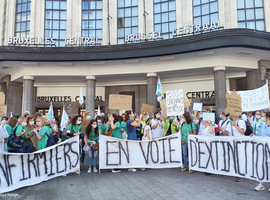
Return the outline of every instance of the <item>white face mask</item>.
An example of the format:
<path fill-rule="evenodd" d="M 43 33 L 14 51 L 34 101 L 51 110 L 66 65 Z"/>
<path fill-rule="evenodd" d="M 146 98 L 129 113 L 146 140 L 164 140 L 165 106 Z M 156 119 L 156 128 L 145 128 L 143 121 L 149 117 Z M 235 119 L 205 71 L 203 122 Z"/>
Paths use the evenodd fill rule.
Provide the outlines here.
<path fill-rule="evenodd" d="M 32 121 L 28 123 L 31 125 L 34 125 L 34 121 Z"/>

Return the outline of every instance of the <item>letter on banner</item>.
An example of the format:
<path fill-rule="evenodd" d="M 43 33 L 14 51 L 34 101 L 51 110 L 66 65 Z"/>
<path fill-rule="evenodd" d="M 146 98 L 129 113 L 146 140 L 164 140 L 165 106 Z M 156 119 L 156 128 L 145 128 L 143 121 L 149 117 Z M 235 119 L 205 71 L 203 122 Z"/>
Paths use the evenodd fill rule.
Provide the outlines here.
<path fill-rule="evenodd" d="M 38 151 L 30 154 L 0 152 L 0 193 L 5 193 L 22 187 L 34 185 L 50 179 L 80 170 L 79 135 L 61 143 Z"/>
<path fill-rule="evenodd" d="M 119 139 L 101 135 L 99 141 L 99 161 L 100 169 L 125 168 L 170 168 L 181 167 L 182 160 L 181 147 L 181 137 L 180 133 L 172 135 L 155 140 L 147 141 L 136 141 Z"/>
<path fill-rule="evenodd" d="M 196 135 L 189 135 L 188 139 L 189 151 L 189 165 L 190 169 L 197 171 L 205 172 L 230 176 L 246 178 L 262 182 L 270 182 L 270 137 L 261 137 L 257 136 L 249 137 L 236 137 L 232 136 L 222 137 L 200 136 Z"/>

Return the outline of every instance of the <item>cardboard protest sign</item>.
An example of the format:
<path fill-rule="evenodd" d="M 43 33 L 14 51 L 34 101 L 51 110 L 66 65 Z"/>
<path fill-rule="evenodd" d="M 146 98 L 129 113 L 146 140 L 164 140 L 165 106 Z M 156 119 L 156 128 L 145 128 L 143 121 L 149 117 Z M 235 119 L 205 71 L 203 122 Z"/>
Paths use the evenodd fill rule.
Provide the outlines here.
<path fill-rule="evenodd" d="M 195 135 L 188 135 L 188 141 L 189 165 L 191 170 L 229 176 L 247 178 L 259 182 L 270 182 L 269 169 L 269 163 L 270 137 L 256 137 L 258 136 L 248 137 L 244 136 L 240 137 L 229 136 L 223 137 L 218 137 Z"/>
<path fill-rule="evenodd" d="M 181 144 L 181 137 L 180 132 L 172 135 L 155 140 L 147 141 L 136 141 L 119 139 L 112 137 L 101 135 L 99 139 L 99 165 L 100 169 L 124 168 L 167 168 L 180 167 L 182 162 L 182 157 L 181 149 L 178 144 Z"/>
<path fill-rule="evenodd" d="M 110 94 L 109 97 L 109 109 L 126 110 L 131 110 L 132 108 L 132 96 L 128 95 L 122 95 L 114 94 Z"/>
<path fill-rule="evenodd" d="M 178 116 L 183 114 L 184 112 L 184 99 L 183 90 L 181 89 L 182 90 L 177 90 L 167 91 L 166 94 L 167 113 L 167 116 Z"/>
<path fill-rule="evenodd" d="M 194 102 L 193 105 L 193 109 L 194 111 L 198 111 L 201 112 L 203 107 L 203 103 L 199 102 Z"/>
<path fill-rule="evenodd" d="M 213 124 L 215 121 L 215 113 L 205 112 L 203 114 L 203 121 L 209 121 L 210 120 Z"/>
<path fill-rule="evenodd" d="M 242 114 L 241 104 L 242 100 L 241 102 L 241 96 L 235 92 L 231 92 L 231 93 L 230 95 L 227 91 L 226 97 L 227 101 L 227 106 L 225 110 L 225 113 L 230 113 L 230 116 L 233 117 L 238 116 Z"/>
<path fill-rule="evenodd" d="M 82 130 L 84 133 L 87 126 L 88 126 L 91 120 L 92 119 L 84 119 L 84 121 L 83 119 L 81 123 L 82 125 Z"/>
<path fill-rule="evenodd" d="M 34 136 L 30 138 L 36 150 L 37 148 L 37 136 Z"/>
<path fill-rule="evenodd" d="M 141 109 L 141 113 L 144 114 L 149 113 L 151 115 L 153 111 L 153 106 L 152 105 L 144 104 L 143 102 Z"/>
<path fill-rule="evenodd" d="M 5 114 L 5 94 L 2 92 L 0 92 L 0 116 L 6 115 Z"/>
<path fill-rule="evenodd" d="M 15 190 L 19 188 L 34 185 L 51 179 L 60 176 L 70 173 L 75 172 L 80 170 L 80 163 L 79 136 L 75 136 L 70 139 L 60 143 L 44 149 L 37 151 L 33 153 L 26 154 L 22 153 L 16 153 L 1 152 L 0 157 L 0 173 L 1 181 L 0 194 L 1 194 Z"/>
<path fill-rule="evenodd" d="M 160 118 L 162 119 L 167 118 L 167 110 L 166 99 L 163 99 L 159 101 L 160 105 L 160 107 L 162 110 L 161 109 L 161 114 Z"/>
<path fill-rule="evenodd" d="M 242 100 L 241 102 L 242 112 L 255 111 L 260 110 L 269 109 L 269 97 L 268 86 L 266 83 L 265 85 L 259 88 L 252 90 L 241 91 L 237 91 L 237 95 L 238 94 L 241 96 Z"/>

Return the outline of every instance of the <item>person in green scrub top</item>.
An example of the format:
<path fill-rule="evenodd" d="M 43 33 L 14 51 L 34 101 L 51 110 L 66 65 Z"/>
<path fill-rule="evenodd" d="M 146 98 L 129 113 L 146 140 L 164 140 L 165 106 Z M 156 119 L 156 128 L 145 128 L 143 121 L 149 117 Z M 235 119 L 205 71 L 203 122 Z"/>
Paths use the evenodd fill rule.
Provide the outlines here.
<path fill-rule="evenodd" d="M 52 131 L 51 127 L 50 122 L 47 118 L 43 117 L 44 118 L 41 118 L 40 122 L 41 126 L 40 130 L 35 132 L 37 137 L 37 150 L 39 150 L 43 149 L 47 147 L 47 143 L 48 137 L 47 135 L 49 135 L 53 132 Z"/>
<path fill-rule="evenodd" d="M 102 117 L 98 115 L 96 118 L 97 123 L 99 128 L 101 129 L 102 135 L 105 135 L 106 128 L 104 128 L 105 124 L 104 122 L 105 122 L 104 118 L 102 118 Z"/>
<path fill-rule="evenodd" d="M 120 116 L 115 115 L 117 114 L 112 114 L 111 117 L 111 137 L 116 137 L 114 138 L 122 139 L 121 124 L 120 125 L 121 119 L 120 121 Z M 121 169 L 112 169 L 112 173 L 114 173 L 121 172 Z"/>
<path fill-rule="evenodd" d="M 23 153 L 30 153 L 30 152 L 33 147 L 32 140 L 31 142 L 31 137 L 35 136 L 32 134 L 34 122 L 34 116 L 28 116 L 27 119 L 27 124 L 24 128 L 25 132 L 24 134 L 25 138 L 24 142 Z"/>
<path fill-rule="evenodd" d="M 22 136 L 25 132 L 25 130 L 23 128 L 27 125 L 27 121 L 26 118 L 20 117 L 18 120 L 18 125 L 16 131 L 16 136 L 18 137 Z M 8 149 L 7 147 L 8 152 L 17 153 L 22 153 L 22 148 L 20 149 L 12 149 L 12 148 L 8 146 Z M 11 133 L 13 132 L 9 133 L 9 136 Z"/>
<path fill-rule="evenodd" d="M 92 150 L 91 146 L 98 142 L 99 135 L 101 135 L 101 130 L 98 126 L 96 120 L 91 120 L 85 131 L 84 137 L 85 147 L 86 145 L 85 150 L 88 154 L 88 164 L 89 168 L 87 172 L 90 173 L 91 173 L 92 168 L 92 156 L 94 156 L 93 170 L 94 172 L 98 172 L 96 168 L 97 163 L 98 159 L 98 153 L 99 149 L 95 150 Z"/>
<path fill-rule="evenodd" d="M 16 125 L 18 121 L 16 117 L 12 117 L 10 118 L 9 118 L 5 127 L 5 128 L 7 131 L 9 135 L 10 135 L 16 126 Z"/>

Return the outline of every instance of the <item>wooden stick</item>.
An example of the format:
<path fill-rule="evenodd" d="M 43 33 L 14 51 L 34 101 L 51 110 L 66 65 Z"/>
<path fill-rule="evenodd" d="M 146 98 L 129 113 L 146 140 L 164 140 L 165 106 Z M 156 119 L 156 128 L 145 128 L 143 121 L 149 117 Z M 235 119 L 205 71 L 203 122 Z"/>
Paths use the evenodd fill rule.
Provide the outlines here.
<path fill-rule="evenodd" d="M 99 176 L 100 174 L 100 167 L 99 169 Z"/>

